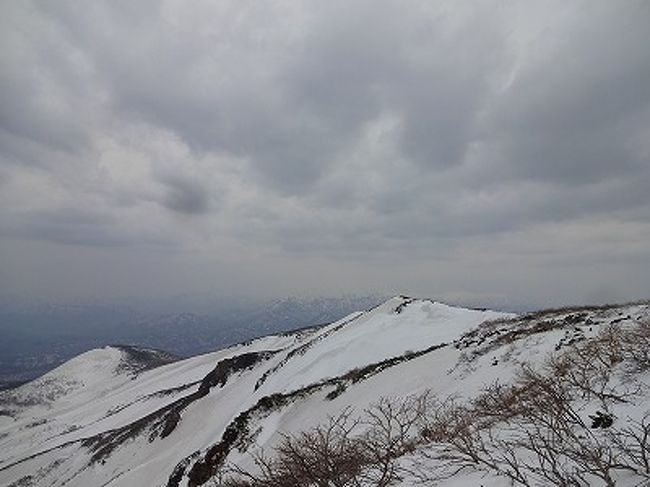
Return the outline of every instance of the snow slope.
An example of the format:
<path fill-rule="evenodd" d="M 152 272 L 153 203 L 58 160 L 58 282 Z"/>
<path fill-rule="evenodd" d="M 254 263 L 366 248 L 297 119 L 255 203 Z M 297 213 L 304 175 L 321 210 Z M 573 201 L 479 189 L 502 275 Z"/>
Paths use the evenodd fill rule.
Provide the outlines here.
<path fill-rule="evenodd" d="M 518 318 L 511 314 L 451 307 L 437 302 L 399 296 L 371 310 L 354 313 L 335 323 L 288 334 L 270 336 L 215 352 L 136 372 L 122 366 L 125 351 L 115 348 L 97 349 L 75 358 L 40 379 L 0 395 L 0 485 L 23 486 L 172 486 L 201 485 L 225 461 L 251 465 L 250 451 L 277 444 L 281 433 L 302 432 L 351 405 L 358 411 L 386 396 L 403 397 L 429 390 L 442 397 L 454 394 L 470 398 L 497 379 L 507 381 L 517 363 L 541 361 L 554 349 L 571 345 L 572 338 L 589 336 L 611 322 L 647 319 L 650 312 L 647 304 L 577 310 L 561 310 Z M 502 479 L 486 480 L 484 485 L 509 485 Z"/>

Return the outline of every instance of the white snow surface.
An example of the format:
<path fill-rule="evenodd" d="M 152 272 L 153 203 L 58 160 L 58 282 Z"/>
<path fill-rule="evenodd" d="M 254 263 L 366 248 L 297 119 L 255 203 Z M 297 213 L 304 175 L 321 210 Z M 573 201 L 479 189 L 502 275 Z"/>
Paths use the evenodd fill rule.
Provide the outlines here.
<path fill-rule="evenodd" d="M 490 320 L 501 320 L 503 328 L 528 325 L 518 322 L 513 314 L 459 308 L 428 300 L 410 299 L 400 295 L 369 311 L 356 313 L 324 327 L 305 329 L 297 333 L 271 336 L 135 374 L 119 369 L 122 351 L 109 347 L 84 353 L 37 380 L 0 395 L 0 485 L 91 487 L 165 486 L 179 462 L 186 462 L 178 485 L 187 485 L 189 469 L 210 447 L 218 443 L 229 424 L 243 412 L 255 407 L 261 399 L 280 393 L 288 394 L 307 387 L 308 391 L 272 411 L 256 410 L 251 416 L 252 443 L 246 452 L 231 451 L 227 460 L 247 467 L 251 462 L 249 451 L 274 446 L 283 433 L 305 431 L 351 405 L 357 412 L 386 396 L 403 397 L 429 390 L 442 397 L 453 394 L 469 398 L 496 380 L 507 381 L 513 374 L 514 366 L 523 360 L 540 362 L 573 331 L 574 327 L 521 336 L 517 341 L 490 348 L 488 343 L 472 343 L 463 335 Z M 406 354 L 413 357 L 387 367 L 356 383 L 347 385 L 343 392 L 332 400 L 326 397 L 335 387 L 326 380 L 339 378 L 351 370 L 366 367 Z M 207 394 L 197 397 L 200 382 L 219 364 L 235 363 L 238 356 L 260 352 L 273 352 L 258 356 L 255 364 L 229 372 L 224 385 L 213 385 Z M 650 316 L 648 305 L 634 305 L 592 312 L 590 316 L 592 327 L 582 332 L 595 334 L 599 328 L 615 319 L 635 320 Z M 193 399 L 180 411 L 180 419 L 167 437 L 160 437 L 158 428 L 147 419 L 162 408 L 170 407 L 194 393 Z M 448 486 L 468 485 L 505 486 L 510 484 L 499 478 L 478 479 L 474 474 L 449 480 Z M 117 431 L 128 431 L 107 454 L 97 458 L 97 438 L 108 438 Z"/>
<path fill-rule="evenodd" d="M 451 341 L 484 321 L 508 316 L 507 314 L 490 311 L 478 311 L 452 307 L 441 303 L 424 300 L 405 305 L 399 314 L 394 311 L 406 301 L 402 298 L 397 297 L 387 301 L 370 312 L 346 318 L 342 321 L 348 323 L 340 331 L 327 336 L 305 354 L 292 360 L 273 376 L 265 385 L 265 391 L 287 392 L 321 380 L 325 378 L 338 376 L 350 370 L 370 364 L 411 351 L 419 350 L 426 347 Z M 338 326 L 342 322 L 338 322 L 324 329 L 322 334 L 326 334 L 329 330 Z"/>

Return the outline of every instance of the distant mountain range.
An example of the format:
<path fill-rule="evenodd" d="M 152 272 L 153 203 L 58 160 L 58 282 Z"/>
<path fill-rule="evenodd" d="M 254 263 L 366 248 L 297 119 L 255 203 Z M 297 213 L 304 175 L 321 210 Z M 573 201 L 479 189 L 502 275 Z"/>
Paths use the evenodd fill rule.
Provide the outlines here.
<path fill-rule="evenodd" d="M 204 297 L 193 299 L 189 297 L 172 300 L 168 303 L 134 303 L 115 305 L 63 305 L 13 306 L 5 301 L 0 311 L 0 390 L 37 377 L 84 351 L 111 344 L 122 344 L 158 348 L 185 357 L 207 352 L 266 334 L 279 332 L 317 323 L 329 323 L 355 310 L 371 308 L 385 299 L 380 296 L 345 296 L 334 298 L 288 298 L 264 301 L 246 300 L 210 300 Z"/>

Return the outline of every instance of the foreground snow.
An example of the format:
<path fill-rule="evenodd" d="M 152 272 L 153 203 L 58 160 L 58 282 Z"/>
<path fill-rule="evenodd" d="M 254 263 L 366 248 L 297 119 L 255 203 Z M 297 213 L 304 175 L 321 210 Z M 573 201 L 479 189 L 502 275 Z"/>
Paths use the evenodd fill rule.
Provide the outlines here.
<path fill-rule="evenodd" d="M 265 337 L 241 345 L 146 370 L 124 367 L 125 350 L 110 347 L 85 353 L 39 379 L 16 390 L 0 393 L 0 485 L 29 486 L 156 486 L 197 484 L 199 465 L 210 470 L 217 458 L 249 468 L 252 464 L 250 452 L 277 444 L 282 434 L 308 430 L 351 405 L 359 412 L 383 397 L 404 397 L 430 390 L 437 396 L 473 397 L 495 380 L 508 381 L 520 361 L 541 362 L 557 347 L 570 347 L 572 338 L 592 336 L 611 321 L 632 322 L 649 318 L 648 305 L 633 305 L 584 311 L 566 310 L 519 320 L 511 314 L 457 308 L 426 300 L 396 297 L 369 311 L 355 313 L 335 323 L 290 334 Z M 505 479 L 470 475 L 447 480 L 443 485 L 510 485 Z M 538 327 L 538 323 L 551 320 L 558 326 Z M 483 322 L 500 322 L 494 329 Z"/>

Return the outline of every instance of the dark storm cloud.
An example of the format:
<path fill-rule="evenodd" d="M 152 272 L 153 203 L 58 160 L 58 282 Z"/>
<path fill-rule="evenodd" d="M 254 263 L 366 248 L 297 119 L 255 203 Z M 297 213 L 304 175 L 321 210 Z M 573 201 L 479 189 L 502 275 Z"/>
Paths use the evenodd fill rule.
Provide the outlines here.
<path fill-rule="evenodd" d="M 51 242 L 128 247 L 140 241 L 182 240 L 188 249 L 224 245 L 232 252 L 216 252 L 230 260 L 246 245 L 252 255 L 278 249 L 287 255 L 329 255 L 333 260 L 405 253 L 443 259 L 481 242 L 495 264 L 499 257 L 498 239 L 516 234 L 520 248 L 535 247 L 541 228 L 556 225 L 561 236 L 571 243 L 576 228 L 585 229 L 582 244 L 599 250 L 593 265 L 607 260 L 606 237 L 597 231 L 596 220 L 630 233 L 630 241 L 642 241 L 650 216 L 650 61 L 650 5 L 646 2 L 572 2 L 476 4 L 465 2 L 330 1 L 326 2 L 199 2 L 191 7 L 181 2 L 96 2 L 80 8 L 76 2 L 10 2 L 3 3 L 0 18 L 0 164 L 3 168 L 0 223 L 4 235 Z M 89 220 L 83 222 L 75 208 L 87 208 Z M 646 253 L 636 263 L 648 264 Z"/>
<path fill-rule="evenodd" d="M 161 182 L 167 187 L 162 201 L 163 206 L 169 209 L 179 213 L 191 215 L 198 215 L 206 213 L 209 208 L 209 196 L 206 188 L 202 186 L 196 181 L 176 175 L 169 175 L 161 178 Z"/>

